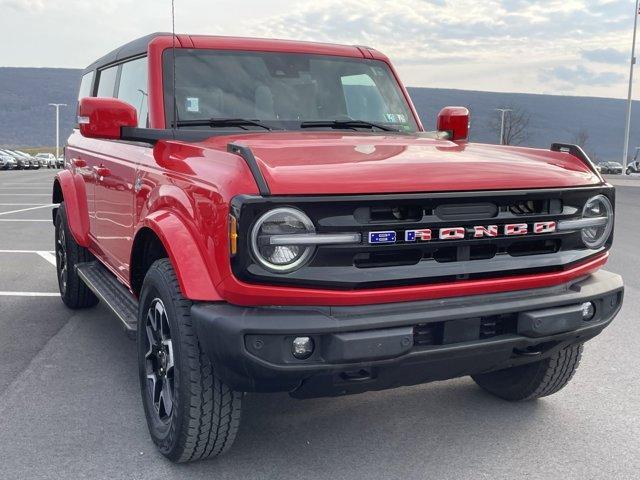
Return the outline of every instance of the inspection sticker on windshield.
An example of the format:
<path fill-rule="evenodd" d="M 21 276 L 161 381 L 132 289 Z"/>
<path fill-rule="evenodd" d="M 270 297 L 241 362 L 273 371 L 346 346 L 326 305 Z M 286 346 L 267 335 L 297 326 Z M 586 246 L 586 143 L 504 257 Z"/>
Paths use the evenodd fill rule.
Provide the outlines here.
<path fill-rule="evenodd" d="M 186 100 L 186 110 L 189 112 L 199 112 L 199 98 L 197 97 L 187 97 Z"/>
<path fill-rule="evenodd" d="M 406 123 L 406 116 L 403 114 L 386 113 L 385 116 L 387 122 L 392 123 Z"/>

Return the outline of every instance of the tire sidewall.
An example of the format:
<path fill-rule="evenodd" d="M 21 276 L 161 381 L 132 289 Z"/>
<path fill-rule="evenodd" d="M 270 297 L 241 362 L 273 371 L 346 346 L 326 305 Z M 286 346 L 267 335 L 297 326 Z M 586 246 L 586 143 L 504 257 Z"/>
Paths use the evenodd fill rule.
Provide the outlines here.
<path fill-rule="evenodd" d="M 152 266 L 145 278 L 140 297 L 138 319 L 139 326 L 137 334 L 138 366 L 142 400 L 151 437 L 162 453 L 169 454 L 174 450 L 182 424 L 184 400 L 181 389 L 183 366 L 180 337 L 180 327 L 171 289 L 160 271 Z M 164 423 L 158 417 L 148 392 L 145 365 L 145 344 L 146 330 L 144 324 L 149 306 L 155 298 L 159 298 L 164 305 L 171 333 L 174 365 L 173 372 L 174 376 L 173 409 L 169 422 Z"/>

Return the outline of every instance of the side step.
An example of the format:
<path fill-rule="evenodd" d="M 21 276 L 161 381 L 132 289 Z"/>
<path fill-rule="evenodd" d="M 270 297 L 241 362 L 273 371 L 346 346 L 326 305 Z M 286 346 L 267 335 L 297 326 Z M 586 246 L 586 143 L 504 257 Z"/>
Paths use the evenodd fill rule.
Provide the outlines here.
<path fill-rule="evenodd" d="M 103 302 L 112 310 L 121 322 L 128 336 L 133 339 L 137 328 L 137 323 L 138 301 L 125 286 L 121 284 L 113 274 L 105 267 L 97 261 L 76 264 L 76 269 L 79 276 L 87 286 Z"/>

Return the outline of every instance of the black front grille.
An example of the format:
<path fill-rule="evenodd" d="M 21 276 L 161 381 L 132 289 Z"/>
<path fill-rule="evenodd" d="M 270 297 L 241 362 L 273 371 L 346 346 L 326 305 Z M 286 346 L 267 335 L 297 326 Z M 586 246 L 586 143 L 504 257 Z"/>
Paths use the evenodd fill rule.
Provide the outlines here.
<path fill-rule="evenodd" d="M 520 274 L 558 271 L 599 252 L 584 248 L 579 231 L 555 231 L 550 233 L 507 236 L 503 234 L 505 224 L 526 223 L 531 230 L 535 223 L 580 218 L 583 206 L 588 198 L 598 194 L 605 194 L 613 200 L 613 189 L 609 187 L 520 191 L 354 196 L 300 197 L 262 197 L 246 196 L 236 197 L 232 203 L 232 214 L 238 218 L 240 240 L 238 253 L 232 260 L 233 273 L 239 278 L 247 282 L 343 289 L 354 289 L 423 284 L 501 277 Z M 249 246 L 249 232 L 256 219 L 266 211 L 280 206 L 290 206 L 304 211 L 313 221 L 318 233 L 360 232 L 363 241 L 356 244 L 319 246 L 309 264 L 285 275 L 267 271 L 253 260 Z M 442 240 L 436 235 L 429 241 L 405 242 L 406 230 L 430 229 L 434 232 L 453 227 L 465 228 L 464 238 Z M 396 231 L 397 242 L 390 244 L 369 244 L 368 233 L 381 231 Z M 496 237 L 474 238 L 474 227 L 498 225 L 502 232 Z"/>

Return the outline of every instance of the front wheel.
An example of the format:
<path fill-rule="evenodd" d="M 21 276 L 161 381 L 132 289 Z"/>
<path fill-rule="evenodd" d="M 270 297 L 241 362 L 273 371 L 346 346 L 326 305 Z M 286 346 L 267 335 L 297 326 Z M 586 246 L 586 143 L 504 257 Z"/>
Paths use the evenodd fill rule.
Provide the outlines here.
<path fill-rule="evenodd" d="M 551 395 L 560 390 L 568 384 L 578 367 L 583 349 L 583 344 L 575 344 L 564 348 L 544 360 L 502 370 L 473 376 L 474 381 L 482 388 L 496 396 L 509 401 L 522 401 L 535 399 Z"/>
<path fill-rule="evenodd" d="M 61 202 L 57 211 L 55 226 L 55 249 L 57 277 L 61 298 L 66 306 L 73 309 L 87 308 L 98 304 L 98 299 L 84 283 L 78 274 L 75 267 L 80 263 L 92 261 L 93 257 L 89 250 L 77 244 L 70 231 L 66 215 L 65 203 Z"/>
<path fill-rule="evenodd" d="M 191 302 L 182 296 L 176 276 L 169 259 L 154 261 L 144 280 L 140 297 L 137 336 L 139 373 L 143 405 L 150 434 L 161 453 L 174 462 L 184 462 L 214 457 L 228 450 L 234 441 L 240 424 L 242 394 L 232 390 L 218 378 L 208 358 L 200 347 L 190 313 Z"/>

